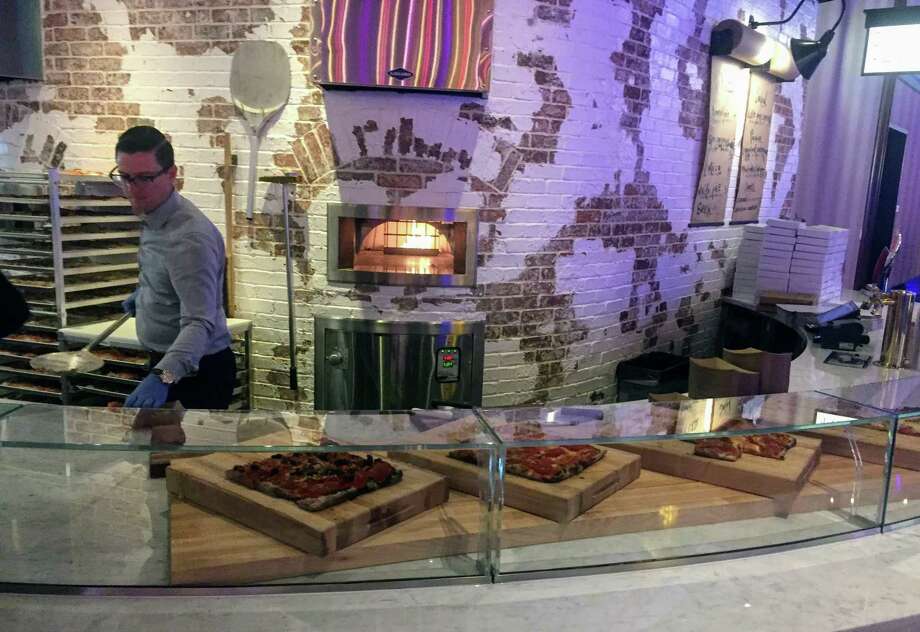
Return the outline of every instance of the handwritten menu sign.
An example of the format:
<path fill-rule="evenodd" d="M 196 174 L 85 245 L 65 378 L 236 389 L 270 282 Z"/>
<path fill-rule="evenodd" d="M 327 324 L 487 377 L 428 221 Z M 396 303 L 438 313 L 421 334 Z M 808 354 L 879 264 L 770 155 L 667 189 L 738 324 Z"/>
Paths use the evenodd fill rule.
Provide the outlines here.
<path fill-rule="evenodd" d="M 750 79 L 750 85 L 742 141 L 737 190 L 732 215 L 732 222 L 748 222 L 757 221 L 760 211 L 766 174 L 768 146 L 774 99 L 774 82 L 767 76 L 761 73 L 753 72 Z"/>
<path fill-rule="evenodd" d="M 720 224 L 724 221 L 733 158 L 735 153 L 739 120 L 747 102 L 748 87 L 750 80 L 750 70 L 730 58 L 712 57 L 709 121 L 705 154 L 691 216 L 691 224 Z"/>

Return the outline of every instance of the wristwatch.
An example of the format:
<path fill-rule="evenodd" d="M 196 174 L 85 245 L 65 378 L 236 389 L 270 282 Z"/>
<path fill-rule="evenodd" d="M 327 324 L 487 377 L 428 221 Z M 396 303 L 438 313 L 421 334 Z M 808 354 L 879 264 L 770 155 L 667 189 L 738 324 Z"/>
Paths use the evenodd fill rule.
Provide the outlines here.
<path fill-rule="evenodd" d="M 167 369 L 154 368 L 152 372 L 159 377 L 162 383 L 169 385 L 174 384 L 178 381 L 176 377 L 172 372 Z"/>

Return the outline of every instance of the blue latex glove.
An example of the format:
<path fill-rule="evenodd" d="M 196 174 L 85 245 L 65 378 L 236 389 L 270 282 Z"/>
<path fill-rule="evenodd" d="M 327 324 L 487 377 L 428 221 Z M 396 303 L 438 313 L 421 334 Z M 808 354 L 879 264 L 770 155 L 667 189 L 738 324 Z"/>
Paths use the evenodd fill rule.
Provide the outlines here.
<path fill-rule="evenodd" d="M 123 312 L 131 315 L 132 316 L 136 316 L 136 289 L 129 297 L 122 302 Z"/>
<path fill-rule="evenodd" d="M 148 374 L 128 397 L 124 406 L 127 408 L 159 408 L 165 403 L 168 395 L 169 385 L 163 383 L 158 375 Z"/>

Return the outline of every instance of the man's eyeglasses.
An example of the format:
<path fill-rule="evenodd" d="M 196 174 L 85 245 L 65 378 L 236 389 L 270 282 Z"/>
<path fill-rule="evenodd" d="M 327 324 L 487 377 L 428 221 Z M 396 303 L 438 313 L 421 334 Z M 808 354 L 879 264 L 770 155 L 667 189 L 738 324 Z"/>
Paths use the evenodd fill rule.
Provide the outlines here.
<path fill-rule="evenodd" d="M 120 186 L 143 185 L 149 184 L 168 171 L 170 167 L 165 167 L 153 174 L 140 174 L 136 175 L 124 174 L 118 171 L 117 165 L 109 173 L 109 178 L 116 184 Z"/>

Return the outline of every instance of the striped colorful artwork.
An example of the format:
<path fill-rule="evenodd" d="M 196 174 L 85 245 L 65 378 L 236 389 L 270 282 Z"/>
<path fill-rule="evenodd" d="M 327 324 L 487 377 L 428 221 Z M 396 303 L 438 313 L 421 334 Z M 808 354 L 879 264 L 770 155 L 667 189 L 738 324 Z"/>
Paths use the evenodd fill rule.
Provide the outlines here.
<path fill-rule="evenodd" d="M 319 49 L 314 56 L 313 76 L 317 83 L 362 86 L 385 86 L 420 89 L 488 92 L 490 78 L 493 0 L 319 0 L 313 8 L 314 43 Z"/>

